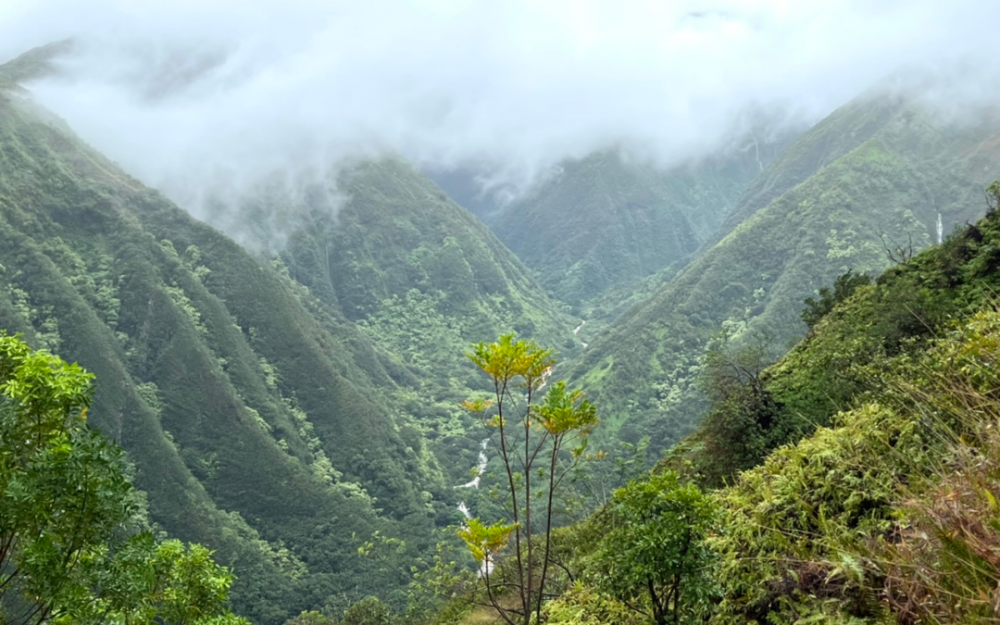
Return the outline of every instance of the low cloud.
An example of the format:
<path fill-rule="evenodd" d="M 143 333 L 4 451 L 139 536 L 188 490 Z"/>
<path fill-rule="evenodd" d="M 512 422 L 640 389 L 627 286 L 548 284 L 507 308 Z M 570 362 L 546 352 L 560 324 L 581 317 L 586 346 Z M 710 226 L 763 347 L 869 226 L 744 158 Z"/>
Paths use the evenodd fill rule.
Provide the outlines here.
<path fill-rule="evenodd" d="M 550 0 L 384 2 L 181 0 L 169 2 L 9 0 L 0 7 L 0 55 L 9 58 L 31 47 L 71 36 L 78 40 L 77 53 L 61 61 L 62 74 L 30 85 L 37 98 L 68 121 L 82 137 L 149 184 L 160 187 L 197 212 L 202 189 L 222 180 L 236 188 L 277 170 L 324 171 L 346 159 L 394 152 L 429 170 L 471 169 L 493 188 L 515 195 L 563 160 L 615 145 L 665 166 L 712 152 L 747 130 L 751 119 L 774 125 L 812 123 L 865 90 L 903 72 L 925 72 L 953 78 L 947 88 L 928 82 L 926 98 L 959 119 L 964 101 L 980 106 L 998 97 L 993 29 L 1000 20 L 1000 4 L 992 0 L 837 0 L 597 1 Z"/>

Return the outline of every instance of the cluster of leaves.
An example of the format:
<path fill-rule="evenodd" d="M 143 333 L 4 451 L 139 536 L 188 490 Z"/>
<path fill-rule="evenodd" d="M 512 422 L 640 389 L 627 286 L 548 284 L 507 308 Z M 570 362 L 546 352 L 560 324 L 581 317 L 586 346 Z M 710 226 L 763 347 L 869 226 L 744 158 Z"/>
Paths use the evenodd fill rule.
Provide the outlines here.
<path fill-rule="evenodd" d="M 214 563 L 209 550 L 196 544 L 188 548 L 176 540 L 157 543 L 149 532 L 140 531 L 145 522 L 141 498 L 130 482 L 124 453 L 85 423 L 91 399 L 91 374 L 46 352 L 33 350 L 19 338 L 0 334 L 0 621 L 9 624 L 37 625 L 48 621 L 88 623 L 114 622 L 183 625 L 241 625 L 247 622 L 224 611 L 232 576 L 227 569 Z"/>
<path fill-rule="evenodd" d="M 704 541 L 716 515 L 714 503 L 693 484 L 681 482 L 675 473 L 663 472 L 644 480 L 633 482 L 616 492 L 610 506 L 597 515 L 598 520 L 607 523 L 608 530 L 594 559 L 596 584 L 603 591 L 659 625 L 700 622 L 709 611 L 713 590 L 711 567 L 714 557 Z"/>
<path fill-rule="evenodd" d="M 547 604 L 544 612 L 545 622 L 551 625 L 604 625 L 612 623 L 619 625 L 641 625 L 647 622 L 644 616 L 613 598 L 596 590 L 592 587 L 581 582 L 577 582 L 561 596 Z"/>
<path fill-rule="evenodd" d="M 548 585 L 552 585 L 554 573 L 552 538 L 556 492 L 579 461 L 586 447 L 587 438 L 599 422 L 595 408 L 579 390 L 568 390 L 564 381 L 555 382 L 539 403 L 534 397 L 546 385 L 555 363 L 551 350 L 538 347 L 533 341 L 517 340 L 512 333 L 500 337 L 496 342 L 475 344 L 467 357 L 487 375 L 493 392 L 488 399 L 471 400 L 465 403 L 466 408 L 479 415 L 485 425 L 497 431 L 498 448 L 508 487 L 502 499 L 510 518 L 488 525 L 471 518 L 459 534 L 478 561 L 488 605 L 509 625 L 540 619 Z M 540 478 L 541 485 L 532 486 L 532 477 Z"/>
<path fill-rule="evenodd" d="M 334 618 L 317 611 L 305 611 L 293 618 L 286 621 L 285 625 L 392 625 L 393 621 L 392 611 L 389 606 L 376 597 L 370 596 L 350 605 L 344 612 L 340 619 Z"/>
<path fill-rule="evenodd" d="M 836 305 L 846 300 L 858 287 L 870 284 L 873 280 L 866 274 L 853 272 L 853 270 L 849 270 L 836 278 L 832 288 L 825 286 L 820 288 L 816 298 L 810 297 L 805 300 L 805 307 L 802 313 L 802 320 L 809 328 L 813 328 L 817 322 L 831 312 Z"/>

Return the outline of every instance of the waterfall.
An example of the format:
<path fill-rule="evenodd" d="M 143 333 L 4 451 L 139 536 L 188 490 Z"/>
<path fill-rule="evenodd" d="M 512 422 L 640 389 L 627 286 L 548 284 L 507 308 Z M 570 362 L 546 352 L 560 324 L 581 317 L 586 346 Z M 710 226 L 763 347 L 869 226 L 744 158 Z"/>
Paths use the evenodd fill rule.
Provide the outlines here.
<path fill-rule="evenodd" d="M 485 470 L 488 460 L 486 453 L 486 449 L 489 442 L 489 437 L 481 441 L 480 446 L 480 450 L 474 478 L 468 482 L 454 487 L 455 488 L 474 488 L 478 489 L 482 475 Z M 459 505 L 460 510 L 465 506 L 464 502 Z M 468 518 L 467 509 L 464 513 Z"/>
<path fill-rule="evenodd" d="M 586 323 L 586 320 L 581 320 L 580 324 L 573 330 L 574 335 L 578 335 L 579 332 Z M 581 341 L 581 343 L 584 349 L 588 348 L 588 343 Z"/>
<path fill-rule="evenodd" d="M 759 146 L 757 141 L 753 132 L 751 131 L 750 135 L 755 149 L 755 156 L 756 160 L 761 172 L 764 170 L 762 163 L 760 159 Z"/>
<path fill-rule="evenodd" d="M 943 225 L 941 213 L 937 213 L 937 244 L 941 244 L 943 241 Z"/>
<path fill-rule="evenodd" d="M 475 471 L 475 477 L 467 483 L 453 487 L 456 488 L 479 488 L 481 477 L 485 470 L 488 462 L 488 458 L 486 454 L 486 450 L 489 443 L 489 438 L 485 438 L 480 443 L 480 451 Z M 462 514 L 465 519 L 469 520 L 473 518 L 469 509 L 464 499 L 456 507 Z M 478 575 L 482 576 L 486 573 L 492 572 L 493 568 L 493 562 L 487 561 L 485 567 L 480 567 Z"/>

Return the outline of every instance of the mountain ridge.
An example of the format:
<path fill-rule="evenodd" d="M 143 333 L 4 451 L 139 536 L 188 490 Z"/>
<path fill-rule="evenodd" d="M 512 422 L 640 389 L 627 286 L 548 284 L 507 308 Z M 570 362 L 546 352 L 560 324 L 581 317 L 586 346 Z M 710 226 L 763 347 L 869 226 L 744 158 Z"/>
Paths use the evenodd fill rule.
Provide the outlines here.
<path fill-rule="evenodd" d="M 938 212 L 950 226 L 981 214 L 986 209 L 979 196 L 998 153 L 979 149 L 985 145 L 982 128 L 957 129 L 933 124 L 917 110 L 889 102 L 890 115 L 874 112 L 879 128 L 873 132 L 864 98 L 843 107 L 787 149 L 786 154 L 816 151 L 805 170 L 798 169 L 799 158 L 779 157 L 738 202 L 737 211 L 759 205 L 767 181 L 782 180 L 785 191 L 735 225 L 723 226 L 717 242 L 651 298 L 624 313 L 604 336 L 594 341 L 571 374 L 615 415 L 610 421 L 620 423 L 628 416 L 640 431 L 651 428 L 659 431 L 663 447 L 677 439 L 677 432 L 692 430 L 705 406 L 697 388 L 703 350 L 721 328 L 737 341 L 761 332 L 770 335 L 772 354 L 805 331 L 799 316 L 803 297 L 850 268 L 858 272 L 879 271 L 889 263 L 884 246 L 922 247 L 934 241 Z M 866 130 L 855 137 L 853 147 L 829 142 L 828 137 L 850 137 L 850 132 L 836 130 L 858 126 Z"/>

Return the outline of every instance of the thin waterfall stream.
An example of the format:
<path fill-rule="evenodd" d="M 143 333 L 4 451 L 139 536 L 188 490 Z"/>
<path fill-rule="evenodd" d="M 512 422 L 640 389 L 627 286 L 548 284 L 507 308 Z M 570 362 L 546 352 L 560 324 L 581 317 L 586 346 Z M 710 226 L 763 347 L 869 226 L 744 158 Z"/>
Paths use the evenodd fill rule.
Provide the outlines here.
<path fill-rule="evenodd" d="M 583 327 L 586 323 L 586 320 L 581 320 L 580 324 L 573 330 L 574 335 L 578 335 L 579 332 Z M 588 343 L 581 340 L 582 347 L 585 349 L 588 347 Z"/>

